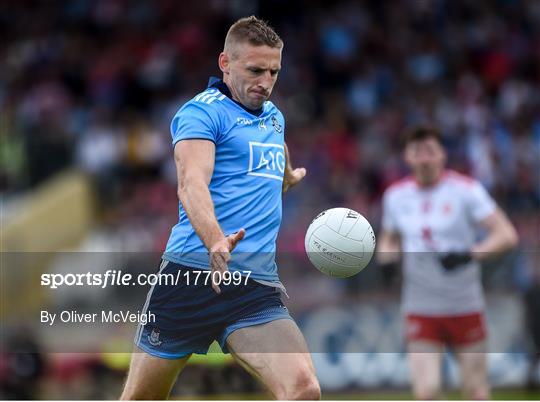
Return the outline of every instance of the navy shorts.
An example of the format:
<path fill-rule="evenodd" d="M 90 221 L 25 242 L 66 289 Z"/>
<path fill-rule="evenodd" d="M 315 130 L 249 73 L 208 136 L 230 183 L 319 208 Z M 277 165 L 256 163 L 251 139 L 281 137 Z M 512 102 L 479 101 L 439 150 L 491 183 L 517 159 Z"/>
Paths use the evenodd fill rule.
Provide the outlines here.
<path fill-rule="evenodd" d="M 205 286 L 202 274 L 196 284 L 194 280 L 196 272 L 201 270 L 180 265 L 173 262 L 163 260 L 160 270 L 161 274 L 172 274 L 180 279 L 175 285 L 159 283 L 150 289 L 142 313 L 155 316 L 155 322 L 149 322 L 144 325 L 140 324 L 135 335 L 135 343 L 137 347 L 153 356 L 170 359 L 182 358 L 192 353 L 206 354 L 210 345 L 214 340 L 218 341 L 223 351 L 227 354 L 226 339 L 236 329 L 267 323 L 279 319 L 292 319 L 287 309 L 282 303 L 280 290 L 243 277 L 241 284 L 220 285 L 221 294 L 216 294 L 209 281 Z M 190 270 L 189 276 L 185 274 L 185 270 Z"/>

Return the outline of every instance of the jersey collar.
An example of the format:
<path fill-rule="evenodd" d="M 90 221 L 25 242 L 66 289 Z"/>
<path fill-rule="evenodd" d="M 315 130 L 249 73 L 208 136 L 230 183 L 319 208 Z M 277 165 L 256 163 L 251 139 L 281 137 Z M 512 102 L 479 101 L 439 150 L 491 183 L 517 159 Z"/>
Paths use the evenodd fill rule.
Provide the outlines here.
<path fill-rule="evenodd" d="M 258 117 L 263 113 L 263 107 L 255 110 L 249 109 L 239 102 L 233 99 L 231 92 L 228 87 L 223 81 L 223 80 L 213 76 L 209 78 L 208 88 L 214 88 L 218 89 L 221 93 L 225 95 L 234 102 L 248 112 Z"/>
<path fill-rule="evenodd" d="M 428 185 L 424 185 L 418 181 L 414 175 L 412 173 L 411 176 L 410 176 L 412 180 L 418 188 L 424 191 L 428 191 L 432 190 L 436 188 L 448 178 L 449 172 L 447 169 L 443 169 L 439 176 L 435 182 Z"/>

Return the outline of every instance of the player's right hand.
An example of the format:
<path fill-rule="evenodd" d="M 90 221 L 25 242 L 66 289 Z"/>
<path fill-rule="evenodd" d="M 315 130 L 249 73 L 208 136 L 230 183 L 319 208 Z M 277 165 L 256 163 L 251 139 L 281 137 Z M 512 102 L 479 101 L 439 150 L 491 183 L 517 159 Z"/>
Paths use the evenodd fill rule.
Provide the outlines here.
<path fill-rule="evenodd" d="M 447 271 L 453 271 L 462 266 L 468 263 L 472 260 L 471 252 L 450 252 L 439 256 L 439 260 L 443 268 Z"/>
<path fill-rule="evenodd" d="M 228 236 L 214 244 L 209 251 L 210 259 L 212 286 L 213 290 L 218 294 L 222 293 L 219 286 L 220 280 L 217 278 L 223 278 L 224 272 L 228 271 L 228 263 L 231 258 L 230 254 L 236 246 L 238 242 L 244 238 L 246 230 L 241 228 L 239 231 Z M 220 274 L 215 274 L 216 271 Z"/>
<path fill-rule="evenodd" d="M 399 272 L 399 263 L 396 261 L 387 261 L 389 262 L 380 263 L 379 266 L 384 286 L 389 287 L 392 285 Z"/>

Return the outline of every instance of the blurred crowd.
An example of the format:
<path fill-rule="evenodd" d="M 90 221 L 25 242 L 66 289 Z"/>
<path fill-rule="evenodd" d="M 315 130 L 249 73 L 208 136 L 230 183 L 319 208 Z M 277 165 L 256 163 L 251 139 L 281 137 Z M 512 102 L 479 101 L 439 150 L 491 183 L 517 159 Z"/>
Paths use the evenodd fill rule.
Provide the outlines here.
<path fill-rule="evenodd" d="M 54 3 L 2 1 L 0 28 L 4 44 L 1 48 L 0 106 L 2 115 L 1 190 L 8 194 L 29 188 L 65 167 L 75 164 L 95 177 L 105 208 L 140 202 L 142 210 L 133 205 L 121 212 L 126 220 L 168 214 L 167 221 L 172 225 L 177 206 L 170 187 L 176 185 L 168 125 L 173 114 L 182 104 L 204 88 L 209 75 L 218 75 L 217 60 L 228 25 L 238 17 L 254 13 L 270 21 L 285 41 L 283 66 L 273 100 L 287 115 L 287 137 L 295 164 L 307 166 L 309 175 L 301 190 L 296 191 L 287 205 L 348 205 L 376 218 L 381 193 L 387 184 L 406 173 L 400 159 L 400 134 L 405 126 L 426 121 L 441 126 L 450 154 L 450 165 L 481 180 L 509 212 L 538 211 L 540 200 L 540 4 L 535 1 L 418 1 L 380 2 L 268 1 L 208 1 L 204 8 L 197 1 L 147 0 L 79 0 Z M 288 208 L 285 218 L 302 219 L 290 215 L 299 208 Z"/>
<path fill-rule="evenodd" d="M 285 41 L 283 68 L 272 99 L 287 115 L 287 138 L 295 164 L 307 166 L 309 175 L 301 190 L 292 192 L 286 201 L 283 244 L 299 244 L 300 233 L 290 233 L 288 222 L 307 222 L 318 207 L 347 205 L 378 221 L 380 194 L 389 183 L 406 173 L 400 158 L 400 132 L 412 123 L 429 122 L 442 127 L 452 167 L 480 179 L 510 213 L 538 212 L 540 200 L 540 4 L 535 1 L 413 1 L 386 2 L 372 1 L 297 1 L 208 1 L 203 8 L 198 1 L 146 0 L 76 0 L 57 3 L 12 1 L 1 2 L 0 29 L 4 44 L 1 48 L 0 108 L 2 119 L 0 187 L 6 196 L 32 187 L 67 166 L 77 166 L 94 176 L 105 213 L 117 225 L 127 222 L 133 232 L 140 224 L 147 233 L 141 241 L 153 250 L 160 250 L 176 215 L 175 176 L 169 132 L 170 119 L 181 104 L 205 88 L 208 76 L 218 75 L 217 60 L 228 25 L 237 18 L 254 13 L 270 21 Z"/>

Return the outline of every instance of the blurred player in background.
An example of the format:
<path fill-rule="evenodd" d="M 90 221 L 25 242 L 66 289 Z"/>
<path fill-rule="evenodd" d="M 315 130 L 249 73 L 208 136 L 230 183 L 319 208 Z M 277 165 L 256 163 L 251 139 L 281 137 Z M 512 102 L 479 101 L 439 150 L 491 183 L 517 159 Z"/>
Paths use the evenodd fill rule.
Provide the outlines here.
<path fill-rule="evenodd" d="M 419 399 L 432 399 L 440 397 L 442 353 L 445 346 L 451 348 L 456 354 L 460 370 L 464 395 L 469 399 L 487 399 L 490 394 L 487 376 L 486 345 L 486 328 L 479 262 L 513 247 L 517 244 L 516 231 L 507 217 L 498 207 L 480 183 L 473 179 L 449 170 L 445 170 L 446 156 L 438 130 L 430 127 L 418 127 L 408 132 L 405 139 L 404 157 L 413 174 L 389 187 L 383 197 L 382 231 L 378 241 L 378 260 L 380 264 L 397 265 L 400 250 L 403 257 L 402 309 L 405 316 L 405 328 L 414 396 Z M 482 241 L 477 242 L 476 231 L 483 227 L 487 233 Z"/>
<path fill-rule="evenodd" d="M 206 353 L 210 344 L 217 339 L 225 351 L 230 351 L 238 363 L 261 380 L 277 399 L 319 399 L 320 390 L 305 340 L 281 301 L 280 290 L 284 287 L 279 281 L 275 259 L 275 244 L 281 220 L 281 201 L 283 192 L 300 181 L 306 173 L 304 168 L 291 169 L 284 139 L 284 118 L 280 111 L 268 100 L 280 71 L 283 42 L 266 23 L 254 17 L 239 19 L 228 31 L 223 51 L 219 57 L 219 66 L 223 73 L 223 80 L 211 78 L 207 89 L 185 104 L 174 117 L 171 126 L 178 179 L 178 195 L 181 201 L 179 222 L 172 230 L 159 272 L 176 275 L 181 270 L 183 281 L 176 286 L 153 286 L 143 309 L 156 315 L 156 322 L 139 327 L 135 341 L 136 345 L 122 399 L 162 399 L 167 397 L 178 375 L 185 366 L 192 353 Z M 225 285 L 229 273 L 242 273 L 242 283 Z M 212 273 L 210 283 L 205 279 L 204 271 Z"/>

